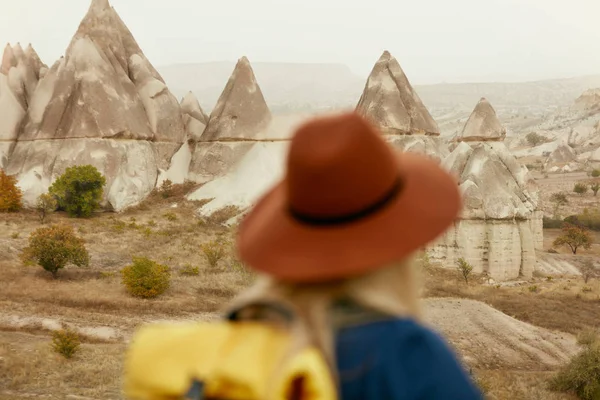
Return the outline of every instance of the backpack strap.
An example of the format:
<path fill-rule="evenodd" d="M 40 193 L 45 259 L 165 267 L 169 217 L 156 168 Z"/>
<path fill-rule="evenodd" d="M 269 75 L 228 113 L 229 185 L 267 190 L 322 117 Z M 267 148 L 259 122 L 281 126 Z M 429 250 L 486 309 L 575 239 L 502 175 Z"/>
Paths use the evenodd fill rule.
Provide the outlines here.
<path fill-rule="evenodd" d="M 252 320 L 250 321 L 282 321 L 291 324 L 295 318 L 295 313 L 288 307 L 280 303 L 272 301 L 264 301 L 257 301 L 240 306 L 231 310 L 225 315 L 225 319 L 232 322 L 245 320 L 244 321 Z"/>
<path fill-rule="evenodd" d="M 388 320 L 393 317 L 376 310 L 357 304 L 354 300 L 347 298 L 340 298 L 331 305 L 330 312 L 330 317 L 333 330 L 336 332 L 343 329 L 366 324 Z"/>

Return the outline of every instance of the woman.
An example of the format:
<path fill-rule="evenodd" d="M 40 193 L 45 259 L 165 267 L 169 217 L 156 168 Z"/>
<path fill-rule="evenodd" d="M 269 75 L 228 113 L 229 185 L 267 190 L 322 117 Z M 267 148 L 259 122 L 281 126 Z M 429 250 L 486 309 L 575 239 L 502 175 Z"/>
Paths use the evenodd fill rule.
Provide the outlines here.
<path fill-rule="evenodd" d="M 308 346 L 316 346 L 324 354 L 333 375 L 337 378 L 341 400 L 366 399 L 457 399 L 465 400 L 482 398 L 447 345 L 438 335 L 421 324 L 417 297 L 418 289 L 413 259 L 415 253 L 444 232 L 455 220 L 461 207 L 457 183 L 433 161 L 425 157 L 408 153 L 396 154 L 367 122 L 354 113 L 310 121 L 298 130 L 291 143 L 285 178 L 262 198 L 241 224 L 238 239 L 240 258 L 263 276 L 255 286 L 237 300 L 231 314 L 233 320 L 254 319 L 285 323 L 291 325 L 295 343 L 290 352 Z M 290 319 L 282 310 L 293 310 Z"/>

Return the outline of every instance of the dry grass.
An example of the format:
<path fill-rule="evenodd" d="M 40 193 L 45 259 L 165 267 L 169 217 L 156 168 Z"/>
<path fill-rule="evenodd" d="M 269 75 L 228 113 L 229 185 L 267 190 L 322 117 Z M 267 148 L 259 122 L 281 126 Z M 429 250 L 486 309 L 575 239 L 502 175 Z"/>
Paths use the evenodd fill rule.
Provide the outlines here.
<path fill-rule="evenodd" d="M 57 398 L 66 398 L 66 394 L 108 399 L 120 398 L 121 361 L 125 348 L 124 344 L 83 344 L 79 353 L 72 360 L 67 360 L 52 351 L 50 338 L 45 336 L 37 336 L 21 333 L 0 332 L 0 398 L 17 398 L 16 393 L 22 393 L 42 395 L 53 395 Z M 8 391 L 13 392 L 9 396 Z"/>
<path fill-rule="evenodd" d="M 40 225 L 35 213 L 0 214 L 0 271 L 0 315 L 32 316 L 56 319 L 74 326 L 115 328 L 126 337 L 140 324 L 158 320 L 188 320 L 210 318 L 233 296 L 252 282 L 253 276 L 233 256 L 233 249 L 227 245 L 227 256 L 214 268 L 210 268 L 201 251 L 201 246 L 220 237 L 231 239 L 231 231 L 216 225 L 240 210 L 224 209 L 212 221 L 202 221 L 194 214 L 199 204 L 183 200 L 184 188 L 177 192 L 167 199 L 157 194 L 135 209 L 122 214 L 100 213 L 88 220 L 70 219 L 60 213 L 51 215 L 51 223 L 62 222 L 71 224 L 86 241 L 91 257 L 91 267 L 83 269 L 69 267 L 59 273 L 59 279 L 54 280 L 39 267 L 23 267 L 18 258 L 20 250 L 26 246 L 29 234 Z M 73 360 L 65 360 L 51 351 L 49 330 L 34 327 L 12 328 L 2 325 L 0 332 L 0 399 L 18 399 L 27 394 L 43 394 L 50 398 L 65 399 L 68 394 L 97 398 L 118 399 L 120 395 L 121 362 L 125 346 L 120 340 L 105 342 L 84 336 L 81 351 Z M 516 318 L 544 327 L 576 333 L 588 326 L 598 326 L 600 319 L 600 282 L 592 280 L 588 285 L 593 291 L 582 293 L 583 281 L 560 279 L 549 281 L 540 276 L 532 284 L 538 286 L 538 292 L 529 292 L 528 287 L 502 288 L 483 286 L 481 277 L 473 277 L 467 287 L 457 271 L 443 270 L 430 267 L 425 272 L 426 296 L 457 297 L 481 300 Z M 118 271 L 131 263 L 131 256 L 145 256 L 172 268 L 172 285 L 164 295 L 154 300 L 135 299 L 128 295 L 121 284 Z M 491 388 L 490 398 L 525 398 L 569 399 L 544 392 L 546 372 L 477 371 Z M 198 266 L 198 275 L 183 275 L 186 265 Z M 170 220 L 162 217 L 171 212 L 177 218 Z"/>
<path fill-rule="evenodd" d="M 512 317 L 542 327 L 576 334 L 589 327 L 600 327 L 600 281 L 594 280 L 585 285 L 582 279 L 566 279 L 556 278 L 549 281 L 544 277 L 534 278 L 532 282 L 516 287 L 503 287 L 491 286 L 480 284 L 486 279 L 473 277 L 473 284 L 466 285 L 458 270 L 444 269 L 433 267 L 428 267 L 424 274 L 426 297 L 444 297 L 467 298 L 484 302 Z M 592 288 L 592 292 L 585 292 L 581 289 L 585 286 Z M 531 286 L 537 286 L 536 291 L 530 290 Z"/>
<path fill-rule="evenodd" d="M 485 391 L 486 399 L 491 400 L 575 400 L 578 398 L 571 395 L 551 392 L 547 390 L 547 381 L 553 376 L 554 372 L 544 372 L 506 371 L 480 371 L 476 372 L 480 385 Z"/>

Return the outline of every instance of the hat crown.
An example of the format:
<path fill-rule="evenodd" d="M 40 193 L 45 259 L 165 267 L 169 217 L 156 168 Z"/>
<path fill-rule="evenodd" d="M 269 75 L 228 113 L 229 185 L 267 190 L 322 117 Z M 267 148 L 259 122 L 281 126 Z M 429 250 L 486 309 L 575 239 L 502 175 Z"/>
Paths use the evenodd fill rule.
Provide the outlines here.
<path fill-rule="evenodd" d="M 401 177 L 396 156 L 392 150 L 377 131 L 364 119 L 354 113 L 341 116 L 317 119 L 306 124 L 298 130 L 291 143 L 288 159 L 287 172 L 287 186 L 289 206 L 293 212 L 313 218 L 334 218 L 359 213 L 372 206 L 378 202 L 393 190 Z"/>

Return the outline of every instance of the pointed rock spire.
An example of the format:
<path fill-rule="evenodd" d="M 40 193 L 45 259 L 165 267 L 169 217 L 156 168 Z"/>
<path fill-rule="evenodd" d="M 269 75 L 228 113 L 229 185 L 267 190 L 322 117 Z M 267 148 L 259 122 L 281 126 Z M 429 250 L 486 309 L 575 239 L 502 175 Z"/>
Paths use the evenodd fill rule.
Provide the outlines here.
<path fill-rule="evenodd" d="M 482 98 L 476 106 L 465 126 L 461 134 L 458 135 L 457 140 L 460 141 L 504 141 L 506 134 L 506 130 L 499 120 L 494 109 L 487 99 Z"/>
<path fill-rule="evenodd" d="M 253 138 L 268 127 L 272 117 L 261 90 L 257 83 L 253 70 L 247 58 L 243 57 L 238 62 L 208 121 L 208 125 L 202 136 L 202 141 L 213 141 L 223 139 L 246 139 Z"/>
<path fill-rule="evenodd" d="M 201 107 L 198 100 L 194 94 L 190 90 L 183 98 L 180 103 L 183 113 L 187 114 L 199 121 L 207 125 L 208 120 L 208 116 L 204 112 Z"/>
<path fill-rule="evenodd" d="M 111 8 L 111 6 L 109 2 L 109 0 L 92 0 L 89 10 L 91 12 L 99 12 L 104 11 Z"/>
<path fill-rule="evenodd" d="M 36 75 L 37 78 L 40 79 L 42 78 L 43 70 L 47 70 L 48 66 L 42 62 L 39 56 L 30 43 L 24 52 L 25 57 L 31 67 Z"/>
<path fill-rule="evenodd" d="M 2 60 L 0 67 L 0 73 L 7 75 L 9 70 L 13 67 L 17 65 L 17 60 L 15 56 L 14 51 L 10 43 L 7 43 L 4 50 Z"/>
<path fill-rule="evenodd" d="M 17 62 L 22 60 L 25 58 L 25 54 L 23 49 L 20 44 L 21 43 L 17 43 L 17 44 L 13 46 L 13 49 L 14 55 L 17 60 Z"/>
<path fill-rule="evenodd" d="M 384 134 L 392 134 L 409 135 L 413 134 L 440 135 L 439 127 L 428 111 L 411 85 L 398 62 L 389 52 L 385 51 L 375 65 L 368 79 L 363 93 L 355 111 L 372 121 Z"/>

